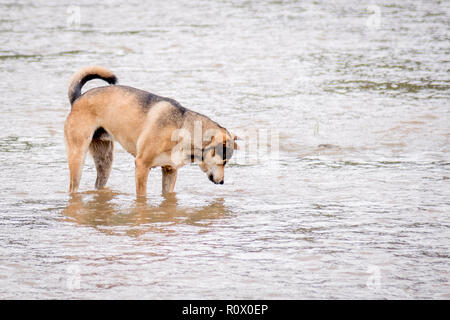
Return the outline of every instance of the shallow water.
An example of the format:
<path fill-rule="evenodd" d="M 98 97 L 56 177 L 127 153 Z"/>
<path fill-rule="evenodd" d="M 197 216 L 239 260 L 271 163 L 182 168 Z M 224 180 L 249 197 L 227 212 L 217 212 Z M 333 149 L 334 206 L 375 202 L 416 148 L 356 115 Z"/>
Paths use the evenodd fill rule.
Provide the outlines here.
<path fill-rule="evenodd" d="M 449 3 L 444 1 L 328 1 L 325 5 L 314 1 L 163 1 L 155 3 L 113 1 L 106 5 L 80 0 L 75 7 L 60 1 L 24 2 L 0 1 L 0 109 L 0 298 L 67 298 L 234 299 L 399 298 L 449 299 L 450 200 Z M 226 171 L 225 186 L 216 186 L 194 165 L 181 168 L 174 195 L 161 197 L 160 169 L 150 172 L 147 204 L 135 202 L 133 157 L 118 146 L 107 191 L 94 191 L 95 169 L 92 159 L 87 159 L 79 195 L 68 196 L 68 173 L 62 128 L 70 108 L 67 96 L 68 80 L 81 66 L 100 64 L 114 71 L 121 83 L 177 99 L 184 106 L 207 115 L 246 139 Z M 277 139 L 269 140 L 268 152 L 263 148 L 265 136 L 278 137 L 279 153 L 275 153 Z M 253 150 L 251 136 L 256 132 L 261 143 L 259 150 Z M 102 84 L 95 81 L 86 87 Z"/>

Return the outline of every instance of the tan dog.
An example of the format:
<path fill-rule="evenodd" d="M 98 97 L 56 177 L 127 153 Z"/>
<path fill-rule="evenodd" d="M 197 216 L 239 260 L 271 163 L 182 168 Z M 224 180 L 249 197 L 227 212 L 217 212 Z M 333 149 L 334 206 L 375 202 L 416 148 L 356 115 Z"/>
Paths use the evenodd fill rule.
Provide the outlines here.
<path fill-rule="evenodd" d="M 94 66 L 82 69 L 73 76 L 69 88 L 69 99 L 73 108 L 66 120 L 64 129 L 70 173 L 70 192 L 76 192 L 80 183 L 82 168 L 87 151 L 89 150 L 94 160 L 97 171 L 96 188 L 104 187 L 110 174 L 113 158 L 113 146 L 115 139 L 131 154 L 135 157 L 136 196 L 145 196 L 148 173 L 152 167 L 162 166 L 162 193 L 173 192 L 177 175 L 177 169 L 187 163 L 196 161 L 212 182 L 219 184 L 224 184 L 224 167 L 237 147 L 235 140 L 238 138 L 207 117 L 185 108 L 173 99 L 158 96 L 132 87 L 115 85 L 117 79 L 113 73 L 101 67 Z M 111 85 L 92 89 L 81 95 L 81 88 L 88 81 L 96 78 L 105 80 Z"/>

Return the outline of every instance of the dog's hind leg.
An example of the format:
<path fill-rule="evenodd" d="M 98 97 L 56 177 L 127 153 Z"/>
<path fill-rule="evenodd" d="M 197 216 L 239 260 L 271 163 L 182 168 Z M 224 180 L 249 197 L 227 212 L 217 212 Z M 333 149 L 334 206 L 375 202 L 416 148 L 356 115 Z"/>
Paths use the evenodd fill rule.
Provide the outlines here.
<path fill-rule="evenodd" d="M 162 192 L 163 194 L 172 193 L 174 190 L 176 180 L 177 176 L 177 170 L 169 167 L 161 167 L 162 171 Z"/>
<path fill-rule="evenodd" d="M 94 160 L 97 172 L 97 176 L 95 184 L 95 188 L 100 189 L 104 187 L 110 175 L 113 159 L 114 141 L 107 141 L 94 138 L 89 145 L 89 149 L 92 156 Z"/>
<path fill-rule="evenodd" d="M 73 193 L 78 190 L 82 172 L 82 169 L 87 151 L 92 138 L 93 132 L 95 128 L 93 123 L 87 123 L 87 121 L 81 121 L 84 119 L 79 119 L 77 115 L 70 114 L 66 121 L 64 131 L 67 150 L 69 170 L 70 170 L 70 183 L 69 192 Z"/>
<path fill-rule="evenodd" d="M 87 149 L 87 143 L 86 147 L 82 147 L 74 149 L 69 150 L 68 155 L 68 159 L 70 174 L 70 183 L 69 192 L 72 193 L 77 192 L 81 178 L 82 170 Z"/>
<path fill-rule="evenodd" d="M 79 184 L 81 179 L 82 169 L 87 151 L 89 144 L 89 140 L 77 145 L 68 143 L 68 161 L 70 173 L 70 183 L 69 192 L 73 193 L 78 190 Z"/>

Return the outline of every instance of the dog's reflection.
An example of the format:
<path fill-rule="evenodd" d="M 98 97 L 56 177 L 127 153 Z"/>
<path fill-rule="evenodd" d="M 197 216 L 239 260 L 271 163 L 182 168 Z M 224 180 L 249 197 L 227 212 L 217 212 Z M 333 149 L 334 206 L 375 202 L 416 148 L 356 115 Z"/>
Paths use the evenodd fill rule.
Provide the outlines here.
<path fill-rule="evenodd" d="M 163 201 L 158 205 L 150 205 L 144 200 L 134 200 L 133 205 L 127 208 L 122 206 L 118 199 L 122 194 L 107 189 L 99 191 L 94 191 L 75 194 L 70 197 L 67 207 L 62 212 L 68 221 L 74 221 L 79 224 L 93 227 L 107 233 L 114 234 L 139 235 L 150 231 L 163 232 L 173 232 L 169 227 L 179 223 L 206 227 L 212 224 L 211 220 L 223 218 L 227 213 L 223 198 L 216 199 L 207 205 L 199 208 L 185 207 L 180 207 L 175 193 L 171 193 L 167 195 L 163 196 Z M 125 231 L 122 227 L 119 231 L 109 227 L 115 226 L 128 226 Z"/>

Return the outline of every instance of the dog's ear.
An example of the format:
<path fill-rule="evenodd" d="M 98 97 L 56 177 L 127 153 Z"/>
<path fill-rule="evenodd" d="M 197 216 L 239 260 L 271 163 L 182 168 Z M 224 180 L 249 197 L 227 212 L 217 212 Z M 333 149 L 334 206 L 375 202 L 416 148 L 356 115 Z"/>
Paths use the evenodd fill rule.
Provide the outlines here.
<path fill-rule="evenodd" d="M 239 146 L 237 145 L 236 140 L 243 140 L 237 136 L 233 134 L 232 135 L 234 142 L 234 144 L 233 149 L 235 150 L 239 150 Z"/>
<path fill-rule="evenodd" d="M 233 140 L 236 140 L 234 141 L 239 140 L 244 140 L 239 137 L 233 134 L 232 137 L 233 135 Z"/>

